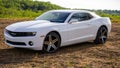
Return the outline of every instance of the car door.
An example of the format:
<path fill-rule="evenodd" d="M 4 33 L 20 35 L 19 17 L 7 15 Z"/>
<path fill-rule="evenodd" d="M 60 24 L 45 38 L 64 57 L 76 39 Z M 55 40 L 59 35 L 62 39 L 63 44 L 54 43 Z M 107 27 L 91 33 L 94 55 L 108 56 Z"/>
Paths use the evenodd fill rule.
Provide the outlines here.
<path fill-rule="evenodd" d="M 87 16 L 89 15 L 86 13 L 76 13 L 72 15 L 69 21 L 70 24 L 69 24 L 67 28 L 68 28 L 68 41 L 67 39 L 68 44 L 76 43 L 86 41 L 91 39 L 92 35 L 92 29 L 93 31 L 92 26 L 90 20 L 92 17 L 91 18 Z"/>

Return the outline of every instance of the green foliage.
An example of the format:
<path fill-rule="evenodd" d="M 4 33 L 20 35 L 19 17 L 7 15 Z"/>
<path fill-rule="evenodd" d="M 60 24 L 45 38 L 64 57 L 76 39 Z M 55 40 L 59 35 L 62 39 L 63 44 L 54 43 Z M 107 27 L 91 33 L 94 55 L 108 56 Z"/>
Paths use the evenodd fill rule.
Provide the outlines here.
<path fill-rule="evenodd" d="M 110 18 L 112 22 L 117 23 L 119 23 L 120 21 L 120 15 L 118 14 L 114 14 L 116 13 L 112 14 L 102 12 L 98 12 L 98 10 L 96 13 L 103 17 L 109 17 Z"/>
<path fill-rule="evenodd" d="M 44 12 L 49 10 L 56 9 L 62 9 L 63 7 L 58 6 L 54 4 L 52 4 L 49 2 L 44 2 L 29 0 L 0 0 L 0 18 L 14 18 L 18 17 L 16 18 L 23 17 L 28 17 L 32 18 L 38 16 Z"/>
<path fill-rule="evenodd" d="M 40 15 L 44 12 L 49 10 L 58 9 L 66 9 L 64 8 L 54 4 L 52 4 L 49 2 L 43 2 L 35 0 L 34 1 L 32 0 L 0 0 L 0 18 L 22 18 L 22 17 L 26 18 L 24 17 L 28 18 L 32 18 L 36 17 Z M 106 17 L 111 17 L 109 18 L 113 21 L 111 22 L 120 22 L 120 11 L 116 10 L 91 10 L 89 11 L 93 11 L 97 13 L 101 16 Z"/>

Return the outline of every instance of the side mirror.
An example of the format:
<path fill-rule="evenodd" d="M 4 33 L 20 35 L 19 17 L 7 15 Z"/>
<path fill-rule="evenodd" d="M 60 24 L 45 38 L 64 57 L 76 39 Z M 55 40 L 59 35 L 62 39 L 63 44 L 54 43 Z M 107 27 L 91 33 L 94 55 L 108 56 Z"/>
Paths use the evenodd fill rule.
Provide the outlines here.
<path fill-rule="evenodd" d="M 78 22 L 78 19 L 71 19 L 69 22 L 70 24 L 76 22 Z"/>

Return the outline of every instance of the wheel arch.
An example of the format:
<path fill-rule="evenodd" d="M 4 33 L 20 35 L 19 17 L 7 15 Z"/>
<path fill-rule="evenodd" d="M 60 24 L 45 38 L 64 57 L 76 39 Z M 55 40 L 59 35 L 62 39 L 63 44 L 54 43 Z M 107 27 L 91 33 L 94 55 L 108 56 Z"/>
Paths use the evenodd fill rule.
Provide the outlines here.
<path fill-rule="evenodd" d="M 107 30 L 107 35 L 108 33 L 108 27 L 105 25 L 101 25 L 98 30 L 102 27 L 105 27 Z M 98 31 L 97 30 L 97 32 L 98 32 Z"/>
<path fill-rule="evenodd" d="M 51 33 L 49 32 L 54 32 L 59 35 L 61 41 L 61 36 L 59 32 L 55 30 L 52 31 L 48 32 Z"/>
<path fill-rule="evenodd" d="M 107 26 L 106 25 L 102 25 L 98 28 L 101 29 L 99 28 L 104 27 L 108 30 Z"/>
<path fill-rule="evenodd" d="M 58 34 L 59 38 L 60 36 L 60 41 L 62 41 L 62 39 L 60 33 L 56 30 L 53 30 L 49 31 L 46 35 L 52 32 L 56 32 L 54 33 Z"/>

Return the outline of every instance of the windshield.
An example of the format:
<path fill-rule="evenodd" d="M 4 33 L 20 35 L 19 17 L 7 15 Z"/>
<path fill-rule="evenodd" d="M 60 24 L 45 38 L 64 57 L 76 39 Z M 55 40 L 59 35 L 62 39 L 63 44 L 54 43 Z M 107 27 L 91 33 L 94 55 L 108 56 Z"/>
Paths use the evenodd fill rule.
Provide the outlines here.
<path fill-rule="evenodd" d="M 43 14 L 36 19 L 37 20 L 46 20 L 51 22 L 64 23 L 64 22 L 68 16 L 69 16 L 70 12 L 47 12 Z"/>

